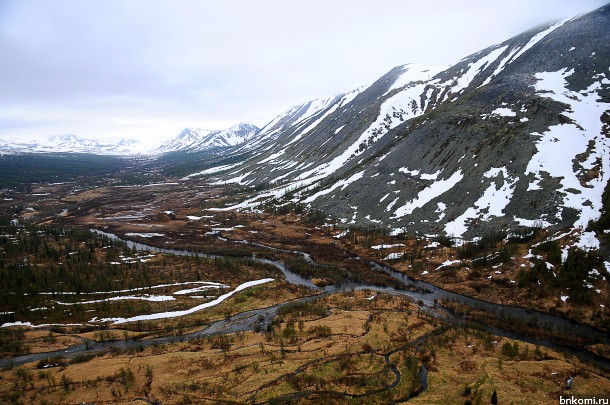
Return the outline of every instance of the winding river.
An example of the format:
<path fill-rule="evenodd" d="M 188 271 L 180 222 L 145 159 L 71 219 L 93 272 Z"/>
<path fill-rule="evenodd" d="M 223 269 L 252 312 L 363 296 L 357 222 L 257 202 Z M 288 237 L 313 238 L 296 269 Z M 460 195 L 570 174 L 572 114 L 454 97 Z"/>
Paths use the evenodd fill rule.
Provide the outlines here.
<path fill-rule="evenodd" d="M 216 335 L 252 330 L 261 318 L 263 325 L 271 323 L 280 308 L 291 303 L 310 301 L 330 293 L 357 290 L 367 290 L 407 296 L 413 299 L 432 314 L 460 324 L 464 319 L 443 309 L 436 301 L 441 300 L 450 300 L 475 308 L 479 308 L 499 316 L 507 316 L 524 321 L 528 324 L 546 328 L 558 334 L 581 337 L 592 343 L 610 344 L 610 336 L 591 326 L 583 324 L 561 317 L 517 307 L 495 304 L 447 291 L 428 283 L 413 280 L 387 266 L 371 262 L 372 271 L 383 271 L 409 288 L 403 289 L 373 285 L 359 282 L 350 282 L 322 287 L 317 286 L 309 280 L 289 270 L 282 262 L 254 257 L 257 261 L 272 265 L 282 272 L 287 282 L 308 287 L 317 292 L 316 295 L 300 298 L 268 307 L 248 311 L 237 314 L 228 319 L 212 322 L 202 330 L 178 336 L 170 336 L 144 339 L 140 340 L 124 339 L 100 342 L 84 339 L 84 343 L 61 350 L 0 359 L 0 367 L 23 364 L 56 356 L 68 358 L 81 354 L 105 350 L 111 348 L 136 348 L 189 340 Z M 483 326 L 486 330 L 496 335 L 515 339 L 569 353 L 599 366 L 607 371 L 610 370 L 610 359 L 604 358 L 584 349 L 555 343 L 548 340 L 511 332 L 490 326 Z M 211 255 L 195 251 L 160 248 L 120 238 L 113 234 L 97 230 L 91 230 L 110 239 L 123 241 L 128 247 L 140 250 L 184 256 L 196 256 L 212 258 L 223 256 Z M 245 241 L 231 241 L 237 243 L 248 243 L 262 248 L 304 255 L 305 259 L 313 263 L 311 258 L 306 252 L 290 251 Z M 427 374 L 425 368 L 421 372 Z"/>

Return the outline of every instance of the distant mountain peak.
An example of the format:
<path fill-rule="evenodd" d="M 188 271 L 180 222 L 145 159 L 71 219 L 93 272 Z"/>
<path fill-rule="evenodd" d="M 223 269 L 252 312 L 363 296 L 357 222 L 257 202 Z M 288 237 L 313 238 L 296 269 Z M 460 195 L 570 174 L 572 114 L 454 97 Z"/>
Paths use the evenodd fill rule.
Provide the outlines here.
<path fill-rule="evenodd" d="M 147 152 L 145 148 L 138 139 L 130 138 L 124 138 L 117 142 L 111 142 L 86 138 L 73 134 L 56 134 L 40 139 L 17 141 L 4 141 L 0 143 L 0 152 L 10 154 L 37 153 L 82 153 L 102 155 L 127 155 Z"/>
<path fill-rule="evenodd" d="M 197 139 L 208 134 L 214 131 L 200 128 L 186 127 L 178 136 L 178 138 L 185 139 L 185 138 L 192 139 Z"/>
<path fill-rule="evenodd" d="M 57 135 L 52 135 L 47 138 L 48 141 L 53 142 L 90 142 L 90 140 L 86 140 L 74 134 L 55 134 Z"/>
<path fill-rule="evenodd" d="M 119 146 L 131 146 L 140 145 L 141 143 L 142 142 L 138 139 L 134 138 L 123 138 L 116 144 Z"/>
<path fill-rule="evenodd" d="M 199 128 L 186 128 L 177 136 L 161 145 L 156 152 L 163 153 L 178 151 L 194 152 L 209 151 L 217 151 L 242 144 L 252 139 L 261 129 L 252 124 L 246 123 L 240 123 L 224 130 L 210 130 Z"/>

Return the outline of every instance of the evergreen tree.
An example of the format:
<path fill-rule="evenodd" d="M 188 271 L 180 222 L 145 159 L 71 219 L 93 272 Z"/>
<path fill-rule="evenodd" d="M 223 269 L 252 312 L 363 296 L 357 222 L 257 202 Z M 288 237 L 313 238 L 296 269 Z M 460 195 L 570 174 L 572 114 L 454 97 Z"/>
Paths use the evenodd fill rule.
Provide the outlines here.
<path fill-rule="evenodd" d="M 498 403 L 497 393 L 496 390 L 494 390 L 491 396 L 491 404 L 495 405 L 499 404 Z"/>

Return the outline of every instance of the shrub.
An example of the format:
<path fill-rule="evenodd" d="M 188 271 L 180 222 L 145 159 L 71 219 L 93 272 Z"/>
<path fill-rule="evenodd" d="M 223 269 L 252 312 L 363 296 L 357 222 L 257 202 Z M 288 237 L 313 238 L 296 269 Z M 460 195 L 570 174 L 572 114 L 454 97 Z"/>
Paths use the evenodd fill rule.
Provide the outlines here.
<path fill-rule="evenodd" d="M 503 356 L 504 356 L 510 359 L 513 359 L 518 356 L 519 352 L 519 346 L 517 342 L 515 342 L 512 344 L 509 342 L 505 342 L 502 346 L 501 352 Z"/>
<path fill-rule="evenodd" d="M 561 263 L 561 248 L 558 241 L 548 241 L 543 243 L 542 243 L 532 249 L 534 253 L 542 255 L 542 254 L 546 254 L 546 260 L 555 266 L 559 266 Z"/>

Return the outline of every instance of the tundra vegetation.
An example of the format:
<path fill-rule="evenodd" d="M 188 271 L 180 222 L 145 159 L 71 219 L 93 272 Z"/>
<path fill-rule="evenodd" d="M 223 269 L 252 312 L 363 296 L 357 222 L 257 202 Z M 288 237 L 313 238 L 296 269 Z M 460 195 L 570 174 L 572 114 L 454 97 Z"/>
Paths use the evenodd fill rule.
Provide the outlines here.
<path fill-rule="evenodd" d="M 416 279 L 427 281 L 452 291 L 491 302 L 527 306 L 608 330 L 607 287 L 602 277 L 608 276 L 598 253 L 566 248 L 572 235 L 553 240 L 545 229 L 525 228 L 510 234 L 496 232 L 466 243 L 443 234 L 429 238 L 405 233 L 394 235 L 381 226 L 344 226 L 320 211 L 294 204 L 255 212 L 214 211 L 215 201 L 247 198 L 247 190 L 228 191 L 217 186 L 153 185 L 136 194 L 131 187 L 63 185 L 37 185 L 26 191 L 11 191 L 9 200 L 0 201 L 0 321 L 14 326 L 0 328 L 0 354 L 4 367 L 0 374 L 0 397 L 4 403 L 146 402 L 179 403 L 224 402 L 321 402 L 386 403 L 409 400 L 414 403 L 500 403 L 508 398 L 517 403 L 553 403 L 560 395 L 603 394 L 610 391 L 608 371 L 551 347 L 544 347 L 490 333 L 484 323 L 525 336 L 550 338 L 545 326 L 523 320 L 493 316 L 482 309 L 453 302 L 438 302 L 433 309 L 408 296 L 352 288 L 358 285 L 405 287 L 400 281 L 372 267 L 372 260 Z M 246 282 L 270 277 L 275 281 L 243 289 L 214 306 L 184 316 L 119 323 L 103 320 L 187 309 L 214 300 Z M 218 323 L 238 325 L 251 310 L 250 326 L 232 332 L 188 338 L 188 334 Z M 98 229 L 157 248 L 184 249 L 203 254 L 180 255 L 144 250 L 91 230 Z M 276 266 L 258 259 L 282 262 L 291 272 L 313 282 L 310 287 L 288 283 Z M 608 359 L 608 346 L 599 344 L 586 350 Z M 24 363 L 11 361 L 25 354 L 45 353 L 38 359 Z M 85 349 L 70 356 L 52 351 L 82 345 Z M 581 347 L 586 343 L 564 337 L 556 343 Z M 344 290 L 322 293 L 319 287 L 344 284 Z M 274 318 L 263 310 L 279 304 Z M 120 349 L 112 342 L 124 340 L 132 343 Z M 169 338 L 155 345 L 146 341 L 156 337 Z M 442 313 L 458 314 L 463 321 L 457 322 Z M 572 376 L 572 389 L 566 391 L 566 380 Z M 218 287 L 198 289 L 208 282 Z"/>

